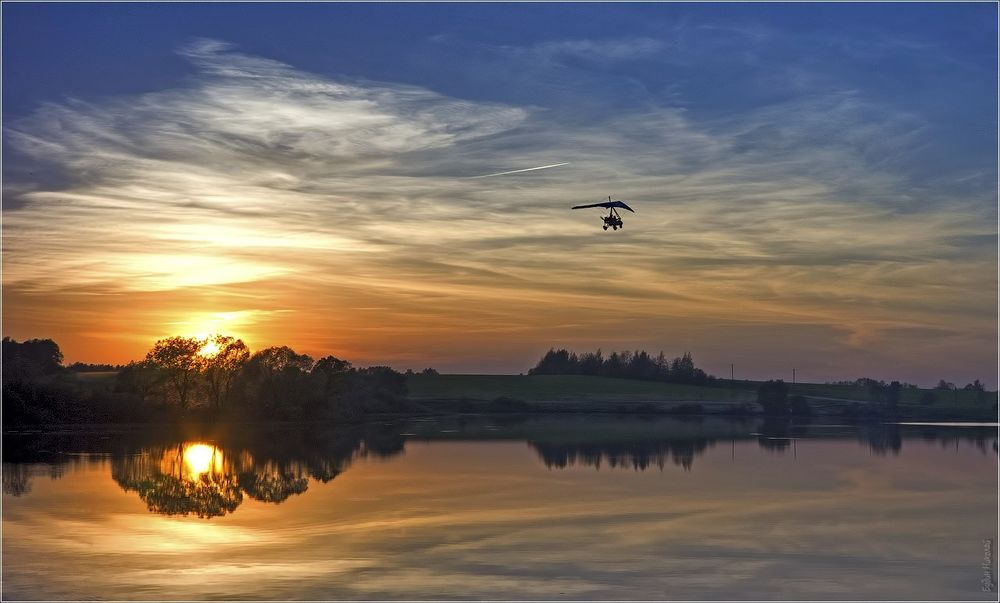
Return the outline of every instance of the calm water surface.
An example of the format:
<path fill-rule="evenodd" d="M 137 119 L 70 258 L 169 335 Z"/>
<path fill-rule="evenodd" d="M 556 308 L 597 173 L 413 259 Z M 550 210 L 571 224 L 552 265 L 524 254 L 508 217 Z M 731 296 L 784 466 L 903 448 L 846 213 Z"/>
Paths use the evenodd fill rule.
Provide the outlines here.
<path fill-rule="evenodd" d="M 786 425 L 748 421 L 575 417 L 408 421 L 339 429 L 286 430 L 252 434 L 236 427 L 217 433 L 5 434 L 3 476 L 3 598 L 8 599 L 436 599 L 440 598 L 545 599 L 997 599 L 981 587 L 985 570 L 995 575 L 997 512 L 996 427 Z"/>

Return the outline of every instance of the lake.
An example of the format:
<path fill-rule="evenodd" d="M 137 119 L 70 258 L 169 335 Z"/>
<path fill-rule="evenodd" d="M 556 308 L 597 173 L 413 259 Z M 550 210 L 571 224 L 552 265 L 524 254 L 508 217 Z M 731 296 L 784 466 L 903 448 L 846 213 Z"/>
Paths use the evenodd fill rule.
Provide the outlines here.
<path fill-rule="evenodd" d="M 266 429 L 250 426 L 146 432 L 5 433 L 3 445 L 3 598 L 8 599 L 812 599 L 997 599 L 983 589 L 984 573 L 996 577 L 997 497 L 997 429 L 989 426 L 792 424 L 757 420 L 683 419 L 571 415 L 389 421 L 356 426 Z"/>

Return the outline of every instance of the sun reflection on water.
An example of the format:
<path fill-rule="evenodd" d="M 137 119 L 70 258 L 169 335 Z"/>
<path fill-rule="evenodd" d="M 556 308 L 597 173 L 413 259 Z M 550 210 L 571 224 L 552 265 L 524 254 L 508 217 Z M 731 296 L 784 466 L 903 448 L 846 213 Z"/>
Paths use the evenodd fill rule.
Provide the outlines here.
<path fill-rule="evenodd" d="M 223 454 L 221 450 L 214 446 L 202 443 L 186 444 L 183 452 L 184 470 L 191 480 L 198 480 L 204 475 L 210 473 L 214 475 L 223 472 Z"/>

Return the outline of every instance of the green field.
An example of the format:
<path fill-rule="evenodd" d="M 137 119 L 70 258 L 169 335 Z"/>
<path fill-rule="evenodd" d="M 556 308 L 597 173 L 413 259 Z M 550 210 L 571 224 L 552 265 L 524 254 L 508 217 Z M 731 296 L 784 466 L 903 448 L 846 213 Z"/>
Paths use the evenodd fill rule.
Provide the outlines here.
<path fill-rule="evenodd" d="M 667 411 L 681 403 L 698 403 L 708 412 L 720 412 L 734 404 L 755 402 L 759 382 L 722 380 L 709 387 L 579 375 L 471 375 L 465 374 L 431 375 L 416 374 L 407 376 L 408 398 L 426 404 L 429 409 L 464 408 L 464 402 L 489 402 L 499 398 L 509 398 L 530 403 L 537 408 L 558 411 L 626 411 L 644 410 Z M 903 388 L 898 409 L 908 418 L 932 420 L 995 420 L 993 405 L 998 400 L 995 392 L 979 393 L 965 390 L 949 391 Z M 867 404 L 873 402 L 870 392 L 864 386 L 798 383 L 790 385 L 790 393 L 806 396 L 816 414 L 839 414 L 852 403 Z M 115 372 L 75 373 L 71 378 L 83 389 L 93 392 L 112 390 Z M 432 404 L 451 400 L 451 405 Z M 470 410 L 480 405 L 468 404 Z M 926 400 L 929 391 L 933 401 Z"/>
<path fill-rule="evenodd" d="M 701 404 L 707 412 L 719 412 L 736 403 L 754 402 L 759 381 L 721 381 L 710 387 L 577 375 L 417 375 L 408 376 L 409 397 L 418 401 L 453 400 L 488 401 L 503 397 L 526 401 L 544 409 L 564 411 L 582 411 L 635 410 L 639 407 L 666 412 L 680 403 L 689 402 Z M 904 417 L 932 420 L 996 420 L 992 409 L 996 399 L 996 393 L 979 394 L 969 391 L 938 391 L 922 389 L 902 389 L 899 407 Z M 874 402 L 867 388 L 850 385 L 814 384 L 790 384 L 790 393 L 805 396 L 816 414 L 840 414 L 850 404 L 868 404 Z M 921 399 L 930 391 L 935 399 L 929 403 Z"/>
<path fill-rule="evenodd" d="M 718 402 L 727 403 L 752 402 L 757 397 L 753 390 L 727 387 L 706 387 L 624 379 L 576 375 L 542 375 L 532 376 L 510 375 L 419 375 L 408 376 L 409 397 L 417 400 L 450 399 L 490 400 L 500 397 L 508 397 L 535 403 L 621 403 L 627 406 L 651 402 Z"/>
<path fill-rule="evenodd" d="M 114 388 L 117 371 L 102 371 L 100 372 L 84 372 L 72 373 L 72 379 L 81 387 L 86 390 L 91 392 L 104 391 L 109 391 Z"/>

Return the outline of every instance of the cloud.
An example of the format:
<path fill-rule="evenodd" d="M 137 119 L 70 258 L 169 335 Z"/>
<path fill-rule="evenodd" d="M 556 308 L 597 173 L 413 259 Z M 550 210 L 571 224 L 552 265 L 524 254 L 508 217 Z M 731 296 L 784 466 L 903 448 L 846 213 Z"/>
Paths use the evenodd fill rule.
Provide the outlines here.
<path fill-rule="evenodd" d="M 663 51 L 665 47 L 663 41 L 647 37 L 630 37 L 628 38 L 593 40 L 587 39 L 566 40 L 545 42 L 525 49 L 527 53 L 539 58 L 550 60 L 555 60 L 567 58 L 580 58 L 598 61 L 616 61 L 647 57 Z"/>
<path fill-rule="evenodd" d="M 923 118 L 879 103 L 856 91 L 803 95 L 718 116 L 698 116 L 687 108 L 659 103 L 611 109 L 584 121 L 575 113 L 449 97 L 424 88 L 315 75 L 270 59 L 247 55 L 222 42 L 201 39 L 179 51 L 198 69 L 189 86 L 125 98 L 47 104 L 29 117 L 5 125 L 5 137 L 18 152 L 67 176 L 63 182 L 4 180 L 16 203 L 5 201 L 4 284 L 9 316 L 32 316 L 23 329 L 53 320 L 27 311 L 28 304 L 74 304 L 72 292 L 93 291 L 117 300 L 154 299 L 170 310 L 132 319 L 161 321 L 163 330 L 205 313 L 246 311 L 269 317 L 255 341 L 296 344 L 311 352 L 351 351 L 358 360 L 444 362 L 470 371 L 492 361 L 484 350 L 500 349 L 502 370 L 521 370 L 536 352 L 569 340 L 583 345 L 676 346 L 707 350 L 708 361 L 727 365 L 732 353 L 754 354 L 751 344 L 727 344 L 727 335 L 752 334 L 765 344 L 768 324 L 776 342 L 795 328 L 807 333 L 852 372 L 875 360 L 905 364 L 893 341 L 943 328 L 968 339 L 995 328 L 995 288 L 982 275 L 995 274 L 995 209 L 981 187 L 961 196 L 952 188 L 956 177 L 916 183 L 911 172 L 913 151 L 930 142 Z M 661 43 L 634 42 L 556 41 L 527 49 L 553 56 L 655 57 Z M 596 217 L 568 211 L 569 206 L 610 195 L 626 199 L 637 211 L 620 234 L 602 233 Z M 510 178 L 467 178 L 512 163 L 564 167 Z M 575 73 L 563 65 L 541 65 L 538 72 Z M 966 355 L 982 354 L 979 342 Z"/>
<path fill-rule="evenodd" d="M 568 161 L 562 163 L 552 164 L 528 168 L 519 169 L 469 177 L 472 178 L 483 178 L 503 175 L 507 175 L 534 171 L 569 165 Z"/>

